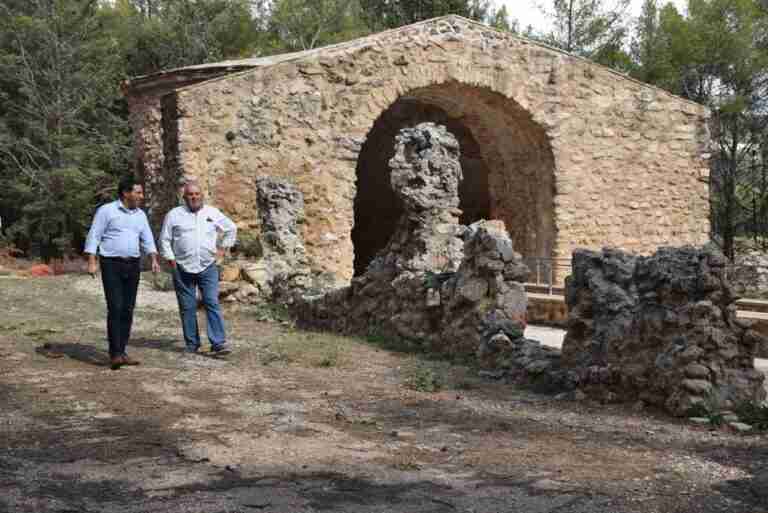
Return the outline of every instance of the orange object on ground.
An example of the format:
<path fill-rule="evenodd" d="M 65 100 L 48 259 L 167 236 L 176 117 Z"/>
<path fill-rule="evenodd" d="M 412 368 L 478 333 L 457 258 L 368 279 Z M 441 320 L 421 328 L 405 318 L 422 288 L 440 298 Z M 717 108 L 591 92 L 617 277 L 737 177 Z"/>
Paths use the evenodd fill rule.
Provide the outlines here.
<path fill-rule="evenodd" d="M 34 277 L 53 276 L 54 272 L 48 265 L 43 264 L 35 265 L 28 269 L 29 274 Z"/>

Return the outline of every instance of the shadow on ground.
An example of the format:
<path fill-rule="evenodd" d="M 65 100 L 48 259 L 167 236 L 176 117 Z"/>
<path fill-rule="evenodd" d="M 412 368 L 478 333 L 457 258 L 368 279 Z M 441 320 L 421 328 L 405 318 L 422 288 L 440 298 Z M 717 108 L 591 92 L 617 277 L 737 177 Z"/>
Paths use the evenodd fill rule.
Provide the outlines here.
<path fill-rule="evenodd" d="M 46 357 L 54 359 L 67 357 L 89 365 L 104 367 L 109 365 L 109 355 L 107 352 L 98 350 L 92 346 L 79 343 L 64 343 L 48 342 L 34 349 L 36 353 Z"/>

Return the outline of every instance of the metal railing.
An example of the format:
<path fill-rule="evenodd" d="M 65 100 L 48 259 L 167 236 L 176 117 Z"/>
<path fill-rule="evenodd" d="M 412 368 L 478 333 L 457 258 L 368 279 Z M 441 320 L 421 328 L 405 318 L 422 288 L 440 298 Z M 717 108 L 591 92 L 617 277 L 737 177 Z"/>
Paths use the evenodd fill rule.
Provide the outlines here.
<path fill-rule="evenodd" d="M 565 278 L 572 273 L 571 260 L 566 258 L 523 257 L 524 262 L 529 269 L 529 274 L 526 280 L 526 286 L 529 290 L 550 295 L 563 293 Z M 755 277 L 761 274 L 768 274 L 767 266 L 738 264 L 740 265 L 728 264 L 725 270 L 725 274 L 730 283 L 735 286 L 739 294 L 748 294 L 754 299 L 768 299 L 768 285 L 764 285 L 766 291 L 757 294 L 752 288 L 761 288 Z M 768 284 L 768 276 L 763 283 Z"/>
<path fill-rule="evenodd" d="M 529 274 L 525 284 L 530 288 L 539 288 L 551 295 L 556 292 L 560 292 L 564 286 L 565 277 L 571 273 L 571 258 L 566 258 L 523 257 L 523 259 L 529 270 Z"/>

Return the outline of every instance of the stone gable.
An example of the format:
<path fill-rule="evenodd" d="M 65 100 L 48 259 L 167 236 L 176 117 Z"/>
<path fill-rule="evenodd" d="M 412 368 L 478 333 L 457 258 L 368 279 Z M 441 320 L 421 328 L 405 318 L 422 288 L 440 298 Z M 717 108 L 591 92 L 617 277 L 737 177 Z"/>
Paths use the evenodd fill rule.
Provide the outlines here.
<path fill-rule="evenodd" d="M 443 124 L 455 135 L 461 148 L 464 177 L 460 192 L 463 225 L 483 219 L 503 219 L 515 247 L 526 257 L 569 258 L 574 248 L 612 246 L 647 254 L 662 245 L 704 244 L 708 237 L 707 109 L 591 62 L 455 16 L 447 16 L 326 48 L 288 55 L 195 67 L 135 79 L 125 84 L 136 138 L 137 169 L 147 181 L 152 218 L 156 221 L 177 201 L 178 186 L 187 177 L 197 177 L 214 203 L 234 218 L 243 232 L 260 233 L 255 180 L 266 175 L 290 180 L 304 196 L 306 219 L 301 228 L 311 266 L 347 279 L 360 272 L 393 234 L 402 209 L 389 184 L 388 160 L 392 157 L 395 135 L 401 128 L 428 121 Z"/>

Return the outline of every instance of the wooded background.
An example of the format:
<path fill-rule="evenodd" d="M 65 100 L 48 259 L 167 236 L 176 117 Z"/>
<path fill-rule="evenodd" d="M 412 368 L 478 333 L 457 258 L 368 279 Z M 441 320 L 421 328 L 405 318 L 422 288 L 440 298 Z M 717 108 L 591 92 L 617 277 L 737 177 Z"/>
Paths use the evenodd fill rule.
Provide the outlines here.
<path fill-rule="evenodd" d="M 96 205 L 114 198 L 116 180 L 131 171 L 132 153 L 127 106 L 118 86 L 126 78 L 193 64 L 309 49 L 446 14 L 458 14 L 581 55 L 711 108 L 713 149 L 710 179 L 712 236 L 730 258 L 737 246 L 746 243 L 768 250 L 768 0 L 690 0 L 684 14 L 669 2 L 645 0 L 639 19 L 628 18 L 628 0 L 548 0 L 543 5 L 553 28 L 521 27 L 506 11 L 485 0 L 91 0 L 0 0 L 0 216 L 3 222 L 0 244 L 13 244 L 29 256 L 46 258 L 79 253 Z"/>

